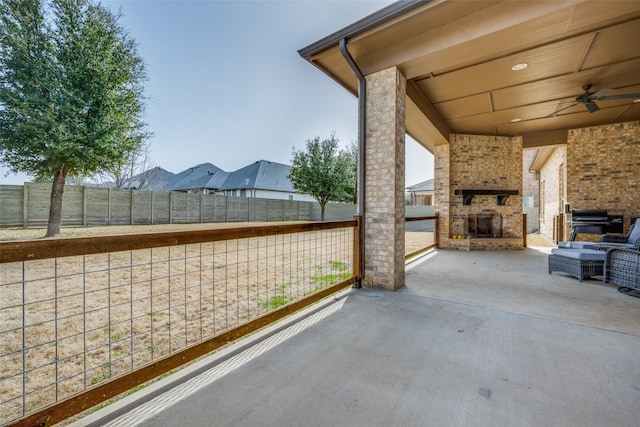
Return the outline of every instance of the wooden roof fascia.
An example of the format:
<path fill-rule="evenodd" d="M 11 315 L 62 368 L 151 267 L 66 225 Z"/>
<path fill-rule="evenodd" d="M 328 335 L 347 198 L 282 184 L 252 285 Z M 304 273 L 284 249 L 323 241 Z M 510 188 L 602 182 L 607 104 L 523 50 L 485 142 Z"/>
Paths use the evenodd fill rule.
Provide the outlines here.
<path fill-rule="evenodd" d="M 349 39 L 353 37 L 375 28 L 395 18 L 403 15 L 421 6 L 432 2 L 434 0 L 410 0 L 406 1 L 399 1 L 367 16 L 358 21 L 319 40 L 304 48 L 298 50 L 299 55 L 313 63 L 313 57 L 317 55 L 321 52 L 338 44 L 341 39 L 345 38 Z"/>

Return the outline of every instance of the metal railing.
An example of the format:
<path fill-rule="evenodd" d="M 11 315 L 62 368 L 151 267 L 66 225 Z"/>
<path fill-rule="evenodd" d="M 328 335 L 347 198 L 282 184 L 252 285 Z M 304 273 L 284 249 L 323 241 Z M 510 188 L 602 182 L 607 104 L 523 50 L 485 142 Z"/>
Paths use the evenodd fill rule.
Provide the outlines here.
<path fill-rule="evenodd" d="M 411 258 L 437 246 L 438 224 L 438 216 L 422 216 L 418 217 L 409 217 L 405 218 L 405 259 Z"/>
<path fill-rule="evenodd" d="M 0 424 L 33 425 L 50 425 L 78 413 L 188 362 L 354 283 L 360 271 L 359 252 L 360 220 L 178 232 L 0 243 Z"/>

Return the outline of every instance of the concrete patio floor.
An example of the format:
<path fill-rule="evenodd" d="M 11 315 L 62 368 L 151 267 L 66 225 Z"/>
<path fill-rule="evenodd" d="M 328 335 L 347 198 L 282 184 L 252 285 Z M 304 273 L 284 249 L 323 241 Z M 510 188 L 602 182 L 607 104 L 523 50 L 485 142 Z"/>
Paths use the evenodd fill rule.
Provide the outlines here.
<path fill-rule="evenodd" d="M 640 299 L 617 293 L 617 286 L 592 279 L 582 282 L 560 273 L 547 274 L 547 247 L 520 251 L 480 252 L 434 251 L 407 266 L 406 287 L 396 292 L 367 288 L 349 291 L 323 304 L 325 308 L 288 327 L 251 338 L 258 344 L 241 343 L 122 401 L 81 420 L 73 425 L 216 426 L 636 426 L 640 425 Z"/>

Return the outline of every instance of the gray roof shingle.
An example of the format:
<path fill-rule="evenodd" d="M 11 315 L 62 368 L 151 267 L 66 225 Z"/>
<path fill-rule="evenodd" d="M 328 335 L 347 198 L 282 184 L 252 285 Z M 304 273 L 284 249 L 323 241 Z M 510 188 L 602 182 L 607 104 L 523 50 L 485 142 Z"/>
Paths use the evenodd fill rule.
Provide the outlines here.
<path fill-rule="evenodd" d="M 229 175 L 229 173 L 224 171 L 211 163 L 203 163 L 190 168 L 175 175 L 170 184 L 170 191 L 176 191 L 194 189 L 205 189 L 217 190 L 221 187 Z"/>
<path fill-rule="evenodd" d="M 426 181 L 424 181 L 406 188 L 406 190 L 410 192 L 421 191 L 434 191 L 434 179 L 430 179 Z"/>
<path fill-rule="evenodd" d="M 260 160 L 236 171 L 230 173 L 226 180 L 219 190 L 228 190 L 251 189 L 266 190 L 286 192 L 296 192 L 291 182 L 287 177 L 292 166 L 264 160 Z"/>

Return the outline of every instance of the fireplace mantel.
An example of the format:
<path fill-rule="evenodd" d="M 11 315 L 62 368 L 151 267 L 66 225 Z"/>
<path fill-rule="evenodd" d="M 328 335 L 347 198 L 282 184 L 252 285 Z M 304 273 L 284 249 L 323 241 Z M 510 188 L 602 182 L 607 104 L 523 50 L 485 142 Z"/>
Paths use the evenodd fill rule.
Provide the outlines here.
<path fill-rule="evenodd" d="M 463 195 L 463 205 L 470 205 L 472 200 L 474 196 L 479 195 L 493 195 L 497 196 L 497 205 L 506 205 L 506 199 L 511 195 L 518 195 L 520 191 L 516 190 L 494 190 L 472 189 L 456 189 L 454 195 Z"/>

